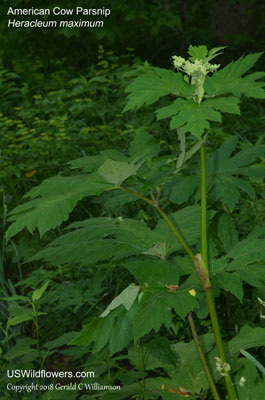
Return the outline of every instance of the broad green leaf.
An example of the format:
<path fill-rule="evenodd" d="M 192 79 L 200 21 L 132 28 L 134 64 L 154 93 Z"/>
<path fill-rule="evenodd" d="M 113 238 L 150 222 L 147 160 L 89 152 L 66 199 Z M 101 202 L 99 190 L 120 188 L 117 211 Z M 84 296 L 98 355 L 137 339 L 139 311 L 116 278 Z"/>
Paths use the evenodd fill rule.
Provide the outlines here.
<path fill-rule="evenodd" d="M 69 166 L 73 169 L 81 169 L 81 170 L 86 172 L 90 172 L 94 171 L 98 169 L 102 163 L 102 157 L 101 155 L 98 155 L 94 156 L 87 156 L 76 159 L 69 162 L 68 161 Z"/>
<path fill-rule="evenodd" d="M 177 361 L 177 355 L 172 349 L 172 347 L 170 341 L 165 337 L 157 337 L 147 343 L 146 348 L 149 354 L 150 354 L 164 364 L 170 364 L 176 367 Z"/>
<path fill-rule="evenodd" d="M 242 368 L 240 370 L 234 378 L 234 380 L 237 384 L 237 392 L 238 400 L 258 400 L 263 399 L 264 395 L 264 379 L 260 378 L 255 367 L 251 368 L 252 364 L 249 363 L 249 365 Z M 239 384 L 243 376 L 247 380 L 242 387 Z M 246 361 L 248 360 L 243 360 Z"/>
<path fill-rule="evenodd" d="M 238 139 L 234 137 L 229 139 L 216 151 L 211 154 L 208 154 L 206 163 L 207 165 L 207 172 L 208 192 L 211 192 L 212 201 L 216 201 L 220 199 L 231 209 L 233 209 L 235 205 L 241 198 L 240 192 L 242 191 L 252 198 L 255 198 L 255 192 L 249 181 L 244 177 L 255 175 L 255 172 L 251 171 L 255 169 L 254 167 L 250 168 L 249 165 L 265 155 L 265 145 L 251 146 L 237 153 L 231 157 L 231 155 L 236 148 Z M 264 171 L 262 172 L 258 171 L 257 175 L 263 176 Z"/>
<path fill-rule="evenodd" d="M 101 317 L 105 317 L 113 310 L 121 305 L 123 305 L 127 311 L 129 311 L 136 298 L 137 298 L 140 287 L 135 285 L 136 284 L 130 284 L 127 288 L 122 291 L 118 296 L 114 298 L 107 308 L 105 310 L 100 316 Z"/>
<path fill-rule="evenodd" d="M 223 177 L 217 176 L 213 190 L 214 201 L 215 200 L 220 200 L 230 208 L 228 209 L 233 209 L 235 205 L 235 204 L 239 202 L 241 197 L 240 193 L 234 184 L 233 178 L 231 177 Z"/>
<path fill-rule="evenodd" d="M 28 192 L 22 197 L 26 198 L 33 199 L 40 197 L 45 198 L 50 196 L 59 195 L 67 195 L 75 193 L 83 196 L 88 195 L 97 195 L 101 194 L 103 190 L 108 190 L 111 185 L 107 185 L 97 173 L 91 174 L 82 174 L 70 176 L 63 176 L 59 175 L 46 179 L 39 185 L 35 187 Z M 10 214 L 15 214 L 14 209 Z"/>
<path fill-rule="evenodd" d="M 224 112 L 239 114 L 240 110 L 238 106 L 239 100 L 232 96 L 228 97 L 224 97 L 216 99 L 205 99 L 202 103 L 198 104 L 190 100 L 176 99 L 171 105 L 161 108 L 156 111 L 158 120 L 169 117 L 172 117 L 170 124 L 171 129 L 182 128 L 184 132 L 189 132 L 196 137 L 200 138 L 206 129 L 210 127 L 209 121 L 221 122 L 221 115 L 219 111 Z"/>
<path fill-rule="evenodd" d="M 262 226 L 250 233 L 248 237 L 235 243 L 226 256 L 218 260 L 213 262 L 213 269 L 216 273 L 216 277 L 223 288 L 225 288 L 233 293 L 240 299 L 242 292 L 241 285 L 243 280 L 253 286 L 263 289 L 265 288 L 264 273 L 264 266 L 263 264 L 265 255 L 264 242 L 264 238 L 259 236 L 264 232 L 264 226 Z M 231 276 L 231 280 L 229 283 L 229 277 L 225 274 L 227 273 Z M 235 272 L 231 274 L 232 271 L 236 271 Z M 235 284 L 233 288 L 233 283 Z"/>
<path fill-rule="evenodd" d="M 230 113 L 240 115 L 240 110 L 239 105 L 238 105 L 240 101 L 238 98 L 230 96 L 226 96 L 228 97 L 222 97 L 211 99 L 207 99 L 207 104 L 215 109 L 224 113 Z"/>
<path fill-rule="evenodd" d="M 264 264 L 260 263 L 256 263 L 244 266 L 243 267 L 238 269 L 238 272 L 242 280 L 255 287 L 265 290 L 264 269 Z"/>
<path fill-rule="evenodd" d="M 169 94 L 188 96 L 192 96 L 195 89 L 185 82 L 181 73 L 177 73 L 172 71 L 159 68 L 153 68 L 153 71 L 138 77 L 126 88 L 126 92 L 129 92 L 127 105 L 124 107 L 123 112 L 134 109 L 138 109 L 144 105 L 144 104 L 149 105 L 155 102 L 160 98 Z"/>
<path fill-rule="evenodd" d="M 180 387 L 184 387 L 188 391 L 192 393 L 199 393 L 203 389 L 208 389 L 208 383 L 202 368 L 200 360 L 196 350 L 196 347 L 194 341 L 187 342 L 189 343 L 180 342 L 172 345 L 172 349 L 176 354 L 178 358 L 180 364 L 178 370 L 171 374 L 171 382 L 178 391 Z M 214 344 L 214 340 L 213 335 L 206 334 L 199 337 L 202 346 L 205 354 L 211 350 Z"/>
<path fill-rule="evenodd" d="M 196 205 L 197 206 L 189 206 L 182 209 L 170 215 L 170 218 L 182 236 L 187 242 L 191 246 L 195 244 L 200 236 L 200 207 Z M 161 242 L 161 238 L 166 245 L 168 250 L 167 253 L 169 254 L 175 251 L 183 249 L 182 247 L 168 226 L 168 224 L 161 218 L 158 223 L 155 229 L 150 232 L 150 239 L 152 239 L 154 243 Z"/>
<path fill-rule="evenodd" d="M 185 132 L 190 132 L 194 137 L 200 138 L 206 129 L 209 129 L 210 127 L 209 121 L 221 122 L 221 114 L 209 105 L 208 107 L 207 101 L 198 104 L 192 101 L 183 101 L 182 99 L 178 99 L 173 103 L 175 106 L 175 110 L 172 118 L 170 124 L 170 129 L 182 128 Z M 164 109 L 157 110 L 157 119 L 165 118 L 166 113 Z"/>
<path fill-rule="evenodd" d="M 246 325 L 242 329 L 241 327 L 240 333 L 229 342 L 228 345 L 230 356 L 231 357 L 238 356 L 242 348 L 244 350 L 256 347 L 264 346 L 265 340 L 265 328 L 262 328 L 258 327 L 252 328 Z"/>
<path fill-rule="evenodd" d="M 98 173 L 108 182 L 113 184 L 117 187 L 121 185 L 128 177 L 135 175 L 139 166 L 137 167 L 135 164 L 110 160 L 106 160 L 102 166 L 98 169 Z"/>
<path fill-rule="evenodd" d="M 201 60 L 205 59 L 208 53 L 208 50 L 206 46 L 205 45 L 195 46 L 190 45 L 188 49 L 188 54 L 190 55 L 189 59 L 193 62 L 197 59 L 197 60 Z"/>
<path fill-rule="evenodd" d="M 123 309 L 118 317 L 118 319 L 113 327 L 109 342 L 110 354 L 112 355 L 117 352 L 123 350 L 127 346 L 129 342 L 133 340 L 133 323 L 135 314 L 137 310 L 135 303 L 128 311 Z"/>
<path fill-rule="evenodd" d="M 47 249 L 42 250 L 29 260 L 35 260 L 44 259 L 54 264 L 71 264 L 72 262 L 79 263 L 83 265 L 94 265 L 98 262 L 110 259 L 120 259 L 135 254 L 140 254 L 152 246 L 152 241 L 149 236 L 150 230 L 144 222 L 135 220 L 115 218 L 117 219 L 107 218 L 91 218 L 91 219 L 70 225 L 70 228 L 76 227 L 77 229 L 61 236 L 52 242 Z M 112 234 L 112 238 L 108 237 Z"/>
<path fill-rule="evenodd" d="M 27 313 L 22 313 L 18 316 L 10 317 L 7 322 L 8 326 L 14 326 L 20 324 L 20 323 L 28 321 L 33 319 L 35 315 L 33 312 L 25 312 Z M 47 315 L 47 313 L 42 312 L 38 311 L 37 314 L 38 317 L 41 316 Z"/>
<path fill-rule="evenodd" d="M 14 359 L 22 356 L 34 351 L 31 347 L 33 345 L 35 345 L 36 341 L 35 339 L 27 338 L 23 338 L 19 340 L 18 340 L 15 345 L 11 347 L 7 354 L 6 354 L 2 357 L 8 360 L 14 360 Z"/>
<path fill-rule="evenodd" d="M 68 332 L 55 339 L 44 344 L 42 345 L 49 350 L 52 350 L 58 348 L 67 344 L 76 337 L 77 333 L 78 332 Z"/>
<path fill-rule="evenodd" d="M 250 234 L 247 238 L 237 243 L 231 250 L 227 255 L 227 258 L 234 260 L 229 264 L 229 268 L 236 270 L 242 267 L 255 262 L 258 261 L 264 260 L 265 255 L 264 240 L 263 238 L 259 238 L 255 235 Z"/>
<path fill-rule="evenodd" d="M 23 314 L 31 314 L 32 312 L 32 308 L 27 306 L 21 306 L 17 301 L 13 301 L 9 304 L 8 308 L 9 316 L 12 317 L 18 317 L 22 315 Z"/>
<path fill-rule="evenodd" d="M 163 324 L 168 330 L 171 326 L 172 320 L 171 309 L 168 305 L 166 299 L 167 294 L 166 291 L 160 290 L 153 295 L 150 293 L 144 294 L 141 300 L 139 305 L 139 309 L 134 319 L 134 339 L 137 340 L 152 330 L 158 331 Z"/>
<path fill-rule="evenodd" d="M 144 130 L 138 129 L 132 141 L 131 140 L 129 151 L 132 158 L 138 158 L 149 159 L 157 155 L 160 149 L 160 145 L 156 142 L 153 136 L 145 132 Z"/>
<path fill-rule="evenodd" d="M 262 53 L 257 53 L 253 54 L 250 54 L 244 57 L 239 58 L 237 61 L 233 61 L 222 69 L 214 73 L 212 77 L 207 77 L 204 87 L 205 91 L 210 95 L 221 95 L 230 93 L 239 98 L 243 94 L 249 97 L 265 98 L 264 86 L 264 82 L 258 82 L 255 80 L 262 78 L 265 74 L 263 73 L 256 73 L 248 75 L 242 78 L 242 77 L 258 60 L 261 57 Z"/>
<path fill-rule="evenodd" d="M 114 315 L 110 314 L 105 318 L 100 318 L 96 319 L 85 326 L 83 328 L 77 335 L 74 339 L 69 342 L 68 345 L 86 346 L 87 347 L 94 342 L 94 351 L 96 352 L 101 350 L 108 343 L 114 323 Z"/>
<path fill-rule="evenodd" d="M 7 323 L 9 327 L 10 326 L 14 326 L 27 321 L 32 320 L 34 316 L 32 311 L 30 312 L 23 313 L 19 316 L 9 318 Z"/>
<path fill-rule="evenodd" d="M 231 158 L 227 159 L 227 161 L 223 163 L 222 164 L 221 170 L 224 174 L 226 172 L 231 174 L 238 173 L 245 173 L 244 168 L 242 171 L 241 168 L 249 165 L 255 161 L 259 158 L 264 156 L 265 154 L 265 145 L 260 145 L 258 146 L 251 146 L 241 151 L 236 154 Z"/>
<path fill-rule="evenodd" d="M 178 264 L 170 261 L 166 261 L 158 260 L 160 261 L 148 260 L 144 261 L 140 260 L 136 260 L 138 261 L 126 262 L 124 265 L 133 275 L 138 282 L 142 285 L 147 284 L 152 287 L 164 287 L 167 285 L 178 285 L 179 279 Z"/>
<path fill-rule="evenodd" d="M 35 302 L 41 298 L 46 290 L 50 282 L 51 281 L 46 281 L 48 282 L 44 283 L 42 287 L 33 291 L 32 296 L 32 301 Z"/>
<path fill-rule="evenodd" d="M 47 249 L 42 250 L 27 261 L 39 260 L 43 259 L 52 264 L 65 264 L 78 263 L 82 265 L 94 265 L 99 262 L 113 259 L 116 260 L 136 254 L 140 254 L 147 249 L 138 239 L 139 244 L 131 243 L 126 239 L 110 239 L 88 240 L 81 242 L 78 241 L 79 232 L 77 231 L 73 242 L 70 242 L 70 234 L 66 238 L 66 235 L 62 236 L 62 241 L 55 246 L 53 241 Z"/>
<path fill-rule="evenodd" d="M 172 182 L 170 186 L 172 187 L 171 193 L 169 198 L 172 202 L 181 204 L 182 203 L 187 202 L 194 192 L 198 185 L 198 181 L 199 177 L 191 175 L 188 176 L 176 177 Z"/>
<path fill-rule="evenodd" d="M 187 290 L 182 290 L 181 287 L 172 289 L 168 288 L 156 289 L 153 294 L 150 289 L 143 293 L 139 305 L 139 310 L 136 315 L 134 321 L 134 338 L 136 340 L 153 330 L 157 331 L 163 325 L 168 329 L 170 328 L 172 321 L 172 309 L 184 320 L 186 316 L 193 308 L 197 307 L 197 299 L 189 294 Z"/>
<path fill-rule="evenodd" d="M 41 236 L 48 231 L 58 226 L 64 221 L 68 219 L 70 213 L 80 199 L 86 196 L 98 195 L 107 190 L 113 189 L 113 186 L 105 182 L 102 182 L 102 178 L 96 174 L 90 175 L 79 175 L 68 177 L 56 176 L 46 180 L 40 185 L 28 192 L 26 197 L 33 199 L 15 208 L 10 214 L 9 221 L 13 222 L 9 227 L 6 233 L 7 240 L 25 228 L 31 233 L 37 228 Z"/>
<path fill-rule="evenodd" d="M 233 219 L 227 214 L 223 214 L 219 217 L 218 221 L 217 230 L 218 236 L 220 239 L 222 243 L 225 252 L 228 253 L 232 248 L 238 241 L 238 233 L 235 226 Z"/>
<path fill-rule="evenodd" d="M 227 291 L 229 291 L 238 298 L 240 302 L 242 302 L 244 293 L 243 291 L 242 282 L 241 278 L 238 272 L 231 273 L 225 272 L 227 271 L 223 271 L 217 274 L 216 273 L 216 278 L 220 286 Z"/>
<path fill-rule="evenodd" d="M 28 297 L 19 295 L 13 295 L 15 296 L 3 297 L 0 299 L 8 302 L 11 301 L 11 302 L 14 301 L 23 301 L 30 302 L 30 299 Z"/>
<path fill-rule="evenodd" d="M 72 169 L 80 169 L 86 172 L 93 172 L 97 170 L 103 163 L 103 162 L 111 158 L 112 160 L 119 161 L 125 161 L 128 159 L 127 158 L 123 153 L 113 149 L 110 150 L 106 150 L 100 151 L 100 154 L 95 156 L 85 156 L 74 160 L 69 162 L 68 163 Z"/>
<path fill-rule="evenodd" d="M 167 254 L 168 254 L 168 250 L 167 246 L 165 242 L 159 242 L 157 243 L 156 243 L 150 248 L 146 251 L 143 252 L 143 254 L 149 255 L 153 255 L 163 259 L 166 258 Z"/>

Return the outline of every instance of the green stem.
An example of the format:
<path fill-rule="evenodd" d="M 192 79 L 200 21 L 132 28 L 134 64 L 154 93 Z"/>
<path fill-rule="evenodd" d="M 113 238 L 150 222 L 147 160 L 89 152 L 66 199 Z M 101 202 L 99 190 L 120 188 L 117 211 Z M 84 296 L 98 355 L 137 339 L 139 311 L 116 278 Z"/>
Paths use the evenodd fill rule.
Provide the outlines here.
<path fill-rule="evenodd" d="M 120 187 L 118 188 L 138 198 L 155 207 L 168 225 L 169 227 L 193 262 L 200 279 L 201 279 L 207 302 L 214 333 L 218 353 L 221 359 L 226 362 L 226 358 L 225 354 L 218 320 L 214 301 L 214 297 L 212 293 L 209 274 L 208 271 L 208 261 L 205 266 L 203 260 L 199 260 L 197 256 L 195 256 L 190 248 L 180 234 L 165 212 L 154 201 L 131 190 L 124 187 Z M 202 238 L 202 247 L 204 250 L 204 258 L 206 250 L 206 260 L 207 258 L 207 237 L 206 200 L 206 180 L 205 157 L 205 149 L 203 149 L 201 156 L 203 160 L 202 173 L 202 178 L 203 184 L 201 190 L 201 194 L 204 198 L 203 200 L 202 217 L 201 215 L 203 237 Z M 236 400 L 236 397 L 230 375 L 225 376 L 225 380 L 229 396 L 229 400 Z"/>
<path fill-rule="evenodd" d="M 141 365 L 142 383 L 143 399 L 146 400 L 147 400 L 146 394 L 145 379 L 145 368 L 143 354 L 142 346 L 140 342 L 138 340 L 137 346 L 138 344 L 138 350 L 140 365 Z"/>
<path fill-rule="evenodd" d="M 38 310 L 34 303 L 31 303 L 32 305 L 34 316 L 33 321 L 35 326 L 36 332 L 36 349 L 37 351 L 40 364 L 41 364 L 42 360 L 40 348 L 39 328 L 38 317 Z"/>
<path fill-rule="evenodd" d="M 205 146 L 203 143 L 200 149 L 201 165 L 201 238 L 202 256 L 202 260 L 196 256 L 195 267 L 202 282 L 208 306 L 210 316 L 214 333 L 216 344 L 219 356 L 226 363 L 226 357 L 225 353 L 218 319 L 215 304 L 214 297 L 212 292 L 208 268 L 207 235 L 207 208 L 206 185 L 206 167 L 205 150 Z M 236 396 L 229 372 L 225 377 L 225 381 L 229 398 L 231 400 L 236 400 Z"/>
<path fill-rule="evenodd" d="M 205 151 L 205 147 L 204 143 L 203 143 L 200 149 L 201 165 L 201 238 L 202 252 L 202 256 L 204 263 L 205 266 L 208 272 L 208 261 L 207 240 L 207 210 L 206 189 L 206 166 Z"/>
<path fill-rule="evenodd" d="M 191 311 L 188 315 L 188 319 L 190 326 L 199 357 L 201 361 L 205 374 L 211 390 L 214 400 L 221 400 L 216 388 L 215 384 L 210 371 L 208 367 L 207 362 L 202 349 L 201 346 L 197 333 L 192 316 L 192 315 Z"/>
<path fill-rule="evenodd" d="M 168 225 L 173 233 L 176 237 L 186 252 L 194 262 L 194 255 L 192 251 L 183 238 L 176 228 L 167 215 L 156 202 L 129 189 L 122 187 L 118 187 L 122 190 L 126 192 L 131 194 L 136 197 L 155 207 L 160 214 Z"/>

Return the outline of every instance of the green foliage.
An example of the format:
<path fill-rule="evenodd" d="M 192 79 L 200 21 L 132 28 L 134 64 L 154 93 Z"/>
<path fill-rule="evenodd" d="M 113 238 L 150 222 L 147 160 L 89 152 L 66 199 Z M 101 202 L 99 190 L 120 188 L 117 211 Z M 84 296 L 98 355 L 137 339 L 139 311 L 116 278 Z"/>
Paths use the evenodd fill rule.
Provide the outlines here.
<path fill-rule="evenodd" d="M 201 234 L 199 158 L 197 152 L 204 142 L 207 152 L 207 226 L 211 282 L 222 330 L 227 326 L 225 345 L 239 400 L 261 400 L 263 385 L 257 363 L 251 363 L 241 355 L 250 349 L 256 361 L 261 360 L 264 341 L 264 327 L 256 297 L 264 297 L 264 215 L 263 211 L 264 145 L 246 132 L 240 131 L 239 138 L 230 137 L 239 119 L 239 103 L 248 108 L 242 95 L 262 98 L 261 74 L 245 75 L 261 55 L 257 54 L 243 57 L 205 79 L 203 100 L 198 104 L 192 79 L 175 72 L 153 67 L 147 64 L 130 69 L 126 66 L 91 67 L 86 76 L 74 80 L 70 86 L 56 90 L 54 96 L 45 91 L 26 107 L 22 110 L 14 110 L 11 96 L 4 109 L 13 121 L 15 111 L 30 125 L 37 115 L 52 132 L 50 118 L 58 122 L 54 131 L 57 141 L 47 145 L 54 163 L 51 171 L 32 175 L 32 182 L 44 178 L 43 182 L 32 189 L 28 179 L 24 178 L 23 199 L 8 215 L 10 224 L 6 232 L 7 244 L 3 243 L 4 263 L 11 261 L 12 277 L 17 284 L 5 286 L 10 293 L 2 299 L 1 310 L 4 320 L 0 341 L 4 360 L 2 370 L 12 367 L 21 369 L 94 370 L 99 383 L 121 384 L 121 392 L 90 392 L 88 397 L 108 399 L 158 399 L 183 398 L 185 392 L 192 399 L 211 398 L 209 386 L 188 327 L 186 315 L 192 312 L 204 353 L 221 396 L 225 397 L 225 389 L 221 376 L 216 369 L 216 347 L 201 284 L 192 262 L 173 233 L 175 228 L 194 255 L 201 252 L 200 238 Z M 129 100 L 123 111 L 134 110 L 159 101 L 156 123 L 145 107 L 140 113 L 119 114 L 124 104 L 119 87 L 132 78 L 127 90 Z M 189 46 L 190 61 L 214 59 L 223 48 L 207 50 L 206 46 Z M 63 122 L 64 115 L 70 132 L 78 135 L 67 141 L 55 134 Z M 63 143 L 65 152 L 55 160 L 52 147 Z M 50 391 L 43 394 L 43 399 L 62 398 L 66 394 Z M 174 138 L 161 119 L 171 117 L 171 127 L 178 130 Z M 5 142 L 8 128 L 16 130 L 17 124 L 8 124 L 4 116 L 2 123 Z M 116 61 L 101 51 L 99 60 L 111 63 Z M 223 129 L 217 129 L 215 122 L 221 122 L 222 113 L 226 113 Z M 24 163 L 17 170 L 17 177 L 26 176 Z M 73 390 L 72 398 L 87 398 L 85 394 Z M 35 147 L 21 147 L 21 158 Z M 245 388 L 239 385 L 242 375 L 246 378 Z M 20 271 L 20 282 L 13 278 L 17 273 L 14 266 Z M 6 376 L 2 374 L 1 383 L 6 384 Z M 35 168 L 48 165 L 46 160 Z M 84 378 L 82 382 L 92 382 L 91 378 Z M 1 270 L 1 282 L 6 280 Z M 6 192 L 11 193 L 11 182 Z M 10 156 L 5 148 L 4 157 Z M 36 135 L 43 129 L 37 128 Z"/>
<path fill-rule="evenodd" d="M 245 350 L 241 349 L 240 352 L 243 355 L 251 362 L 265 375 L 265 370 L 264 366 L 255 359 L 250 353 Z"/>
<path fill-rule="evenodd" d="M 237 61 L 233 61 L 226 66 L 221 70 L 217 72 L 211 77 L 207 78 L 205 85 L 205 89 L 207 94 L 215 96 L 218 95 L 224 95 L 230 93 L 237 98 L 243 95 L 250 97 L 265 99 L 264 88 L 264 82 L 255 82 L 264 77 L 264 72 L 256 72 L 243 77 L 242 76 L 251 69 L 261 56 L 263 53 L 258 53 L 254 54 L 250 54 L 244 57 L 240 57 Z"/>
<path fill-rule="evenodd" d="M 85 196 L 92 195 L 97 195 L 104 191 L 112 188 L 104 182 L 100 181 L 100 177 L 96 174 L 94 178 L 77 175 L 70 178 L 59 176 L 51 178 L 45 181 L 39 186 L 38 190 L 33 190 L 26 195 L 34 200 L 17 207 L 12 213 L 10 220 L 17 221 L 7 230 L 7 240 L 26 226 L 31 234 L 37 227 L 41 236 L 49 230 L 59 225 L 64 221 L 67 220 L 70 213 L 78 201 Z"/>
<path fill-rule="evenodd" d="M 144 104 L 148 105 L 152 104 L 162 97 L 171 94 L 179 96 L 192 96 L 193 91 L 184 79 L 180 73 L 176 73 L 172 71 L 159 68 L 152 68 L 150 72 L 148 68 L 145 74 L 136 78 L 126 89 L 126 92 L 129 92 L 127 104 L 123 110 L 123 112 L 134 109 L 141 108 Z"/>
<path fill-rule="evenodd" d="M 192 100 L 186 101 L 179 99 L 175 100 L 171 105 L 157 110 L 157 119 L 159 120 L 165 118 L 172 117 L 170 124 L 170 129 L 181 128 L 186 132 L 190 132 L 197 137 L 201 137 L 204 131 L 210 127 L 209 121 L 221 122 L 221 115 L 217 110 L 224 112 L 239 114 L 238 103 L 239 99 L 227 97 L 222 99 L 210 99 L 200 104 L 195 104 Z"/>
<path fill-rule="evenodd" d="M 99 168 L 98 172 L 105 180 L 106 181 L 111 183 L 115 185 L 115 186 L 119 186 L 129 177 L 135 175 L 137 171 L 137 167 L 135 165 L 124 162 L 115 161 L 111 160 L 106 160 L 103 165 Z"/>
<path fill-rule="evenodd" d="M 264 174 L 263 168 L 259 168 L 258 165 L 250 166 L 255 161 L 263 156 L 265 151 L 265 145 L 253 146 L 246 148 L 230 158 L 230 156 L 236 147 L 237 142 L 237 138 L 233 138 L 222 145 L 213 156 L 209 158 L 209 162 L 207 165 L 207 173 L 209 181 L 209 191 L 212 186 L 213 188 L 213 199 L 217 200 L 221 198 L 224 203 L 231 209 L 240 199 L 240 195 L 239 190 L 248 194 L 251 198 L 255 198 L 255 192 L 253 188 L 246 180 L 241 178 L 242 175 L 248 177 L 262 178 Z"/>
<path fill-rule="evenodd" d="M 263 87 L 265 82 L 255 82 L 260 78 L 264 77 L 264 73 L 255 73 L 242 77 L 257 61 L 260 57 L 262 53 L 255 53 L 257 54 L 249 55 L 229 64 L 221 70 L 214 73 L 212 77 L 206 77 L 204 90 L 206 94 L 203 102 L 198 104 L 195 100 L 196 89 L 194 93 L 193 80 L 190 85 L 187 76 L 180 73 L 159 69 L 154 69 L 135 79 L 126 89 L 129 92 L 127 104 L 123 111 L 140 108 L 145 104 L 149 105 L 155 102 L 163 96 L 170 95 L 179 97 L 170 105 L 156 110 L 158 120 L 165 118 L 171 118 L 170 125 L 170 129 L 182 128 L 184 132 L 189 132 L 193 135 L 198 138 L 202 136 L 205 130 L 210 128 L 209 121 L 217 122 L 221 122 L 221 112 L 239 114 L 240 110 L 238 104 L 242 95 L 258 98 L 265 98 L 265 93 Z M 191 60 L 195 62 L 196 60 L 207 59 L 206 57 L 208 52 L 206 46 L 190 47 Z M 215 54 L 220 48 L 209 51 L 210 59 L 221 53 Z M 234 96 L 227 96 L 230 94 Z"/>
<path fill-rule="evenodd" d="M 110 312 L 111 311 L 115 309 L 121 305 L 123 305 L 126 310 L 129 311 L 137 296 L 139 291 L 140 287 L 137 286 L 133 284 L 132 284 L 122 291 L 119 296 L 115 297 L 106 309 L 101 315 L 101 317 L 106 317 Z"/>

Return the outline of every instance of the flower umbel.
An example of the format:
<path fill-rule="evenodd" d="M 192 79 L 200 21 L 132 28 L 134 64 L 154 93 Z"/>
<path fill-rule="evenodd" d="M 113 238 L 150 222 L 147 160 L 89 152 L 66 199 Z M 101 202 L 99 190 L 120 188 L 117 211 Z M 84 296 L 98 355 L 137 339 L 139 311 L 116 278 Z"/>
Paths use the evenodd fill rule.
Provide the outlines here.
<path fill-rule="evenodd" d="M 228 372 L 230 371 L 231 367 L 228 363 L 224 361 L 220 358 L 219 357 L 215 357 L 216 363 L 216 368 L 218 372 L 219 372 L 221 376 L 228 376 Z"/>
<path fill-rule="evenodd" d="M 203 84 L 204 84 L 206 76 L 210 73 L 214 72 L 221 66 L 216 64 L 211 64 L 206 60 L 199 60 L 197 59 L 193 62 L 190 61 L 178 56 L 173 56 L 172 59 L 174 67 L 181 71 L 189 77 L 191 78 L 191 84 L 196 86 L 195 92 L 196 100 L 199 104 L 201 102 L 204 94 Z"/>

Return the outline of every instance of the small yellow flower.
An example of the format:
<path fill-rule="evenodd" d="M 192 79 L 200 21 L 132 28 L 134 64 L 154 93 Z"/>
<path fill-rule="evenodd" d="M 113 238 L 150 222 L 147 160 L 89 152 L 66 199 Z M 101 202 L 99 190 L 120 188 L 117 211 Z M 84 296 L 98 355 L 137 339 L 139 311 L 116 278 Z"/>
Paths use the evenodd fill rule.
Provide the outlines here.
<path fill-rule="evenodd" d="M 193 289 L 192 288 L 189 292 L 190 295 L 194 297 L 196 296 L 196 291 Z"/>
<path fill-rule="evenodd" d="M 25 176 L 28 178 L 29 178 L 33 176 L 37 173 L 37 170 L 36 169 L 26 172 Z"/>

